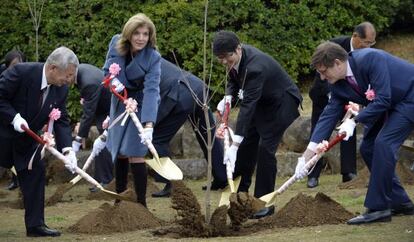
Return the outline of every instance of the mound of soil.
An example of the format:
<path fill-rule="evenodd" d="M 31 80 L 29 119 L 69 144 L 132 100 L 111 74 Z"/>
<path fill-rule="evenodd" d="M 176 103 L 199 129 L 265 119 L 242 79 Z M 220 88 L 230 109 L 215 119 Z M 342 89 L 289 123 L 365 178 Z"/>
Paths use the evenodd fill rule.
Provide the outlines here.
<path fill-rule="evenodd" d="M 323 193 L 317 193 L 315 198 L 300 193 L 294 197 L 281 209 L 274 215 L 263 219 L 259 221 L 259 225 L 267 227 L 284 227 L 284 228 L 313 226 L 325 224 L 340 224 L 345 222 L 355 215 L 348 211 L 335 201 Z"/>
<path fill-rule="evenodd" d="M 231 225 L 232 229 L 236 230 L 240 230 L 242 223 L 246 222 L 249 217 L 259 210 L 264 207 L 265 203 L 255 198 L 244 192 L 238 193 L 232 193 L 230 196 L 230 209 L 227 211 L 231 221 Z"/>
<path fill-rule="evenodd" d="M 75 224 L 70 227 L 68 231 L 75 233 L 98 234 L 105 234 L 138 230 L 158 227 L 164 224 L 163 222 L 152 214 L 144 207 L 141 204 L 123 201 L 115 205 L 111 205 L 107 203 L 102 204 L 98 209 L 89 213 L 83 217 Z"/>
<path fill-rule="evenodd" d="M 128 175 L 128 181 L 127 190 L 122 193 L 121 194 L 129 200 L 133 202 L 136 202 L 136 195 L 133 183 L 133 179 L 132 175 Z M 90 200 L 104 200 L 109 201 L 114 199 L 102 192 L 93 192 L 88 194 L 87 199 Z M 147 187 L 147 191 L 146 196 L 151 196 L 152 193 L 157 192 L 160 190 L 155 184 L 152 179 L 148 179 Z M 113 179 L 105 188 L 106 190 L 115 191 L 115 179 Z"/>
<path fill-rule="evenodd" d="M 367 167 L 363 168 L 360 172 L 359 170 L 358 176 L 354 179 L 348 182 L 340 184 L 337 186 L 341 189 L 347 189 L 364 188 L 368 186 L 369 179 L 370 175 L 370 173 Z M 414 173 L 412 172 L 407 168 L 403 165 L 399 163 L 397 163 L 396 168 L 396 172 L 402 184 L 413 185 L 414 185 Z"/>
<path fill-rule="evenodd" d="M 205 223 L 205 218 L 201 213 L 201 209 L 199 204 L 195 196 L 190 189 L 186 187 L 182 181 L 172 181 L 172 192 L 171 196 L 172 208 L 176 210 L 178 218 L 177 222 L 181 227 L 180 235 L 187 237 L 208 237 L 210 233 L 208 227 Z"/>
<path fill-rule="evenodd" d="M 22 192 L 21 192 L 19 188 L 18 193 L 18 198 L 16 200 L 12 201 L 5 201 L 0 203 L 1 206 L 8 207 L 14 209 L 24 209 L 24 205 Z"/>
<path fill-rule="evenodd" d="M 264 207 L 264 203 L 246 193 L 232 194 L 230 197 L 230 210 L 225 205 L 217 208 L 213 213 L 209 224 L 206 224 L 204 217 L 201 213 L 201 208 L 196 198 L 189 188 L 187 188 L 183 182 L 179 181 L 172 182 L 172 195 L 171 199 L 172 203 L 172 208 L 176 210 L 178 219 L 176 221 L 179 226 L 164 228 L 154 231 L 154 235 L 172 238 L 199 237 L 236 236 L 238 235 L 238 231 L 244 222 L 246 222 L 249 216 L 260 209 Z M 231 219 L 231 229 L 227 222 L 227 213 Z"/>
<path fill-rule="evenodd" d="M 62 184 L 57 187 L 55 193 L 50 196 L 45 202 L 45 206 L 52 206 L 59 202 L 63 199 L 64 194 L 66 194 L 73 186 L 68 182 Z M 127 190 L 121 194 L 128 200 L 132 202 L 136 202 L 136 196 L 135 191 L 133 185 L 133 178 L 131 174 L 128 178 L 129 179 L 128 186 Z M 86 199 L 91 200 L 100 200 L 109 201 L 113 200 L 113 197 L 109 196 L 103 192 L 97 191 L 99 192 L 92 192 L 88 194 Z M 153 193 L 159 191 L 159 188 L 151 181 L 153 180 L 149 178 L 147 188 L 147 196 L 149 196 Z M 110 191 L 115 191 L 115 178 L 104 188 Z M 83 179 L 76 184 L 83 182 Z"/>

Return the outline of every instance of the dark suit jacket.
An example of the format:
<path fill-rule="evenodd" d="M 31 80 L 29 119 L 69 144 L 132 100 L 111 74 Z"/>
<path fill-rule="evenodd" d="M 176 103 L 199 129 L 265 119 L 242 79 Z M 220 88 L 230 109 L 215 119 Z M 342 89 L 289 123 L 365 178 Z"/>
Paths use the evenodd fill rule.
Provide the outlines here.
<path fill-rule="evenodd" d="M 242 56 L 239 67 L 238 74 L 235 78 L 230 77 L 226 92 L 229 95 L 236 97 L 240 89 L 244 89 L 244 98 L 239 101 L 240 107 L 235 134 L 245 136 L 253 117 L 259 117 L 266 120 L 274 120 L 277 109 L 286 95 L 292 95 L 297 101 L 299 105 L 302 99 L 300 92 L 287 73 L 280 65 L 277 61 L 267 54 L 249 45 L 242 45 Z M 260 105 L 262 112 L 258 113 L 256 109 L 256 105 Z"/>
<path fill-rule="evenodd" d="M 83 111 L 82 116 L 80 121 L 80 125 L 79 129 L 78 136 L 83 137 L 87 137 L 91 126 L 96 117 L 100 117 L 104 119 L 108 114 L 109 116 L 111 95 L 108 89 L 105 88 L 101 83 L 104 77 L 103 71 L 95 66 L 88 64 L 80 64 L 78 70 L 76 87 L 78 88 L 81 97 L 84 101 L 82 107 Z"/>
<path fill-rule="evenodd" d="M 374 49 L 366 48 L 353 51 L 349 55 L 349 62 L 355 78 L 361 91 L 360 93 L 356 92 L 345 80 L 340 80 L 331 86 L 331 97 L 330 101 L 322 113 L 311 138 L 311 141 L 318 143 L 331 134 L 338 120 L 342 118 L 342 111 L 345 105 L 350 101 L 367 106 L 355 117 L 356 121 L 364 124 L 367 132 L 372 125 L 387 111 L 396 111 L 404 115 L 412 122 L 414 122 L 414 65 L 406 61 L 391 55 L 385 51 Z M 374 90 L 376 98 L 372 101 L 367 100 L 364 94 L 368 88 L 368 84 Z"/>
<path fill-rule="evenodd" d="M 68 94 L 68 86 L 61 87 L 50 85 L 49 92 L 41 109 L 39 111 L 39 102 L 41 93 L 40 89 L 41 85 L 43 68 L 44 63 L 20 63 L 5 71 L 0 79 L 0 138 L 8 141 L 11 148 L 0 151 L 0 161 L 13 161 L 17 170 L 21 170 L 26 168 L 30 159 L 36 148 L 37 144 L 31 137 L 26 134 L 16 132 L 11 123 L 16 114 L 19 113 L 28 122 L 29 128 L 35 132 L 39 132 L 49 119 L 49 114 L 53 108 L 58 108 L 61 112 L 61 116 L 58 120 L 54 122 L 54 131 L 58 150 L 64 147 L 71 147 L 71 131 L 68 117 L 66 109 L 66 98 Z M 10 163 L 6 166 L 10 167 Z"/>
<path fill-rule="evenodd" d="M 157 117 L 157 122 L 164 119 L 172 109 L 176 106 L 179 99 L 179 86 L 183 84 L 192 89 L 201 101 L 204 88 L 204 84 L 199 78 L 188 72 L 181 69 L 172 63 L 163 58 L 162 57 L 161 62 L 160 92 L 161 101 L 158 112 Z"/>

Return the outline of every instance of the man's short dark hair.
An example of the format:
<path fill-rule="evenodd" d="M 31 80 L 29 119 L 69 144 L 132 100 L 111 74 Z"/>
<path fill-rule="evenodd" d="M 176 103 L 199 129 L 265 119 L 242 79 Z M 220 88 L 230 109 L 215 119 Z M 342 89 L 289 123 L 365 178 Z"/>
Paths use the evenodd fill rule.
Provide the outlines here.
<path fill-rule="evenodd" d="M 215 34 L 213 41 L 213 52 L 216 56 L 232 52 L 234 52 L 239 44 L 240 44 L 240 41 L 238 37 L 234 32 L 228 31 L 220 31 Z"/>
<path fill-rule="evenodd" d="M 345 62 L 348 58 L 348 53 L 339 45 L 333 42 L 329 41 L 324 41 L 326 42 L 321 43 L 316 49 L 311 59 L 311 65 L 314 69 L 322 65 L 326 67 L 331 67 L 334 65 L 335 59 L 339 59 L 341 61 Z"/>
<path fill-rule="evenodd" d="M 15 58 L 19 58 L 19 62 L 26 62 L 26 56 L 21 51 L 17 50 L 11 50 L 13 51 L 9 51 L 5 56 L 5 66 L 8 67 L 9 67 L 11 63 Z"/>

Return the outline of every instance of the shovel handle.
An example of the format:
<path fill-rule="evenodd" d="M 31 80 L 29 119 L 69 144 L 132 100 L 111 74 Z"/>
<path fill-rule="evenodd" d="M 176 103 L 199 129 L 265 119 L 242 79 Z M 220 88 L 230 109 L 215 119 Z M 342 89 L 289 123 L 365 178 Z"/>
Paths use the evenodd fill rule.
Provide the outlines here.
<path fill-rule="evenodd" d="M 339 134 L 333 139 L 329 142 L 327 149 L 325 152 L 323 152 L 316 154 L 306 163 L 304 168 L 308 170 L 315 165 L 318 160 L 324 155 L 324 153 L 331 149 L 331 148 L 341 141 L 346 137 L 346 134 Z M 298 180 L 295 175 L 293 175 L 282 185 L 280 186 L 278 190 L 276 190 L 276 194 L 280 194 L 284 192 L 284 191 Z"/>
<path fill-rule="evenodd" d="M 84 171 L 78 167 L 77 166 L 75 170 L 77 174 L 78 174 L 86 180 L 92 184 L 96 186 L 102 190 L 103 188 L 99 183 L 88 174 Z M 25 126 L 23 124 L 21 127 L 25 132 L 39 143 L 45 145 L 46 143 L 44 140 L 31 130 Z M 61 160 L 66 164 L 67 162 L 67 158 L 61 153 L 53 147 L 47 146 L 45 146 L 54 156 Z"/>

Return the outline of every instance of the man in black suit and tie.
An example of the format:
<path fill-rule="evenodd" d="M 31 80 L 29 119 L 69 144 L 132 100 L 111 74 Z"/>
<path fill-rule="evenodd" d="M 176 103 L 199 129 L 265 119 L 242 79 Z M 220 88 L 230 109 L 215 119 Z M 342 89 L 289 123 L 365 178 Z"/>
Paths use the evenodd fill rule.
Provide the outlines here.
<path fill-rule="evenodd" d="M 76 157 L 71 146 L 71 131 L 66 108 L 66 100 L 68 93 L 68 85 L 74 82 L 79 62 L 74 52 L 64 46 L 56 49 L 50 54 L 45 63 L 20 63 L 5 71 L 0 79 L 0 139 L 7 140 L 8 147 L 3 147 L 0 157 L 0 161 L 13 161 L 1 165 L 9 168 L 14 165 L 17 171 L 20 186 L 23 196 L 25 211 L 25 221 L 27 236 L 33 237 L 42 236 L 59 236 L 60 234 L 57 230 L 51 229 L 45 224 L 44 215 L 45 169 L 45 165 L 40 153 L 41 149 L 33 138 L 26 134 L 21 127 L 25 126 L 38 133 L 48 121 L 49 115 L 53 108 L 58 108 L 61 113 L 60 118 L 54 122 L 54 131 L 57 147 L 68 159 L 65 166 L 73 173 L 77 165 Z M 32 166 L 28 166 L 32 159 Z"/>
<path fill-rule="evenodd" d="M 348 52 L 348 53 L 357 49 L 368 48 L 375 44 L 376 32 L 374 26 L 368 22 L 363 22 L 355 27 L 354 31 L 352 36 L 342 36 L 329 40 L 338 44 Z M 327 80 L 321 80 L 320 75 L 316 73 L 313 85 L 310 90 L 309 95 L 312 101 L 311 132 L 312 133 L 317 122 L 329 99 L 329 88 Z M 356 133 L 350 137 L 348 141 L 342 141 L 340 145 L 341 166 L 342 182 L 346 182 L 351 180 L 356 177 L 357 170 L 356 163 Z M 321 158 L 316 165 L 308 177 L 307 187 L 312 188 L 318 186 L 318 179 L 324 166 L 323 158 Z"/>
<path fill-rule="evenodd" d="M 235 33 L 228 31 L 220 31 L 215 35 L 213 43 L 213 53 L 226 68 L 229 75 L 225 99 L 232 99 L 234 104 L 239 102 L 240 106 L 236 127 L 230 148 L 225 152 L 224 162 L 235 168 L 234 177 L 241 175 L 242 179 L 238 190 L 247 192 L 251 182 L 251 177 L 257 162 L 256 180 L 254 196 L 258 197 L 274 191 L 277 168 L 277 163 L 275 155 L 278 146 L 285 131 L 299 115 L 298 108 L 302 100 L 299 90 L 287 73 L 276 60 L 267 54 L 250 45 L 242 44 Z M 258 218 L 274 214 L 274 206 L 263 209 L 255 214 L 252 218 Z M 224 98 L 218 105 L 219 112 L 223 112 Z M 234 101 L 238 96 L 238 102 Z"/>
<path fill-rule="evenodd" d="M 79 151 L 83 139 L 88 137 L 90 128 L 94 122 L 100 134 L 104 132 L 102 124 L 108 115 L 109 115 L 111 95 L 108 89 L 104 87 L 101 83 L 104 77 L 103 71 L 95 66 L 88 64 L 80 64 L 78 70 L 77 78 L 75 82 L 75 85 L 78 89 L 80 93 L 82 106 L 83 111 L 77 135 L 72 143 L 72 147 L 75 152 Z M 103 185 L 109 184 L 113 177 L 113 165 L 109 151 L 105 148 L 95 157 L 95 171 L 94 178 Z M 91 189 L 91 191 L 95 191 L 97 189 Z"/>

